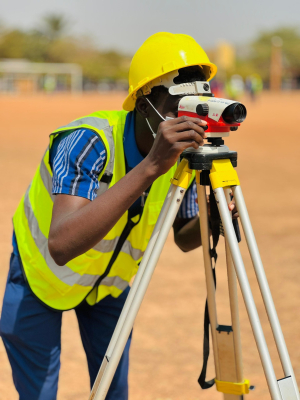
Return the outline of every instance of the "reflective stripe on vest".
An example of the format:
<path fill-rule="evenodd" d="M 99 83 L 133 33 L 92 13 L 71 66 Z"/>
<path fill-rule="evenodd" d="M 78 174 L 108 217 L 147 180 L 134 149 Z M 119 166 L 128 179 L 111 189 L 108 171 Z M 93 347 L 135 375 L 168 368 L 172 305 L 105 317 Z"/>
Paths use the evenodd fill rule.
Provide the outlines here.
<path fill-rule="evenodd" d="M 29 227 L 36 245 L 40 250 L 42 255 L 51 271 L 62 281 L 69 286 L 77 285 L 93 287 L 100 275 L 95 275 L 85 274 L 81 275 L 71 270 L 67 265 L 59 266 L 55 263 L 49 252 L 48 245 L 48 240 L 39 229 L 38 223 L 35 217 L 30 202 L 29 195 L 30 185 L 24 197 L 24 206 L 26 217 L 28 221 Z M 109 286 L 113 285 L 123 291 L 128 286 L 128 282 L 123 280 L 119 277 L 106 277 L 101 281 L 101 285 Z M 106 241 L 110 243 L 114 241 Z M 107 251 L 113 251 L 114 249 Z"/>

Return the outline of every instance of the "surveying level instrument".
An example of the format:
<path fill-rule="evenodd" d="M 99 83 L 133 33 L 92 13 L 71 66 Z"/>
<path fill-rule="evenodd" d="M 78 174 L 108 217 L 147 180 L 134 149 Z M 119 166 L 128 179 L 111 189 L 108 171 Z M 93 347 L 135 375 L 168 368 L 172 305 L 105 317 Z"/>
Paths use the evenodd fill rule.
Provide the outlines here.
<path fill-rule="evenodd" d="M 232 127 L 239 126 L 246 116 L 246 108 L 235 105 L 239 103 L 217 98 L 215 102 L 201 96 L 184 96 L 179 103 L 179 113 L 195 116 L 207 113 L 209 143 L 196 150 L 191 148 L 187 149 L 182 155 L 158 219 L 112 337 L 92 389 L 89 400 L 104 400 L 130 334 L 136 317 L 167 237 L 175 219 L 184 196 L 195 171 L 196 177 L 201 235 L 207 291 L 207 302 L 213 348 L 216 377 L 215 381 L 217 390 L 223 393 L 225 400 L 240 400 L 249 392 L 250 384 L 243 376 L 241 340 L 240 335 L 236 276 L 239 283 L 262 364 L 272 400 L 300 400 L 299 392 L 288 352 L 267 281 L 236 171 L 234 169 L 237 165 L 237 153 L 225 146 L 222 137 L 227 136 Z M 214 272 L 212 266 L 209 220 L 206 192 L 206 186 L 211 186 L 224 230 L 231 318 L 232 326 L 218 325 L 216 306 Z M 231 200 L 231 190 L 233 195 L 248 247 L 278 352 L 284 374 L 282 379 L 277 380 L 261 325 L 240 251 L 237 238 L 228 204 Z M 223 117 L 227 107 L 232 107 L 226 114 L 234 118 L 227 122 Z M 210 116 L 216 118 L 210 126 Z M 203 107 L 204 103 L 209 105 Z"/>

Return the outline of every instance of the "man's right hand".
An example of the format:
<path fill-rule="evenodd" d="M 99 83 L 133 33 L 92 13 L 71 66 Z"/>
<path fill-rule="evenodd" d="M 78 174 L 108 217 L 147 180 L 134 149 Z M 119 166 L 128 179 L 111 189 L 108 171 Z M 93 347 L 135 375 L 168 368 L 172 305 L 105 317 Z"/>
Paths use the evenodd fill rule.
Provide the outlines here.
<path fill-rule="evenodd" d="M 164 174 L 174 165 L 183 151 L 191 146 L 195 149 L 203 145 L 203 140 L 206 136 L 204 128 L 206 125 L 206 121 L 196 118 L 185 116 L 180 117 L 161 122 L 159 125 L 157 135 L 153 145 L 147 157 L 157 175 L 158 176 Z"/>

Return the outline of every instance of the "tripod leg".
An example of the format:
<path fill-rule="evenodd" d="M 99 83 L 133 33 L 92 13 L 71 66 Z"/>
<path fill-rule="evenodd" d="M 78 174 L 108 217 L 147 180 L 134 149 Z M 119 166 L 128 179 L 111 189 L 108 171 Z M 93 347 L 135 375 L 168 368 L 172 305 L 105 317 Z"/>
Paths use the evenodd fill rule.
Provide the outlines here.
<path fill-rule="evenodd" d="M 89 400 L 104 400 L 121 357 L 128 338 L 132 329 L 133 324 L 154 271 L 155 267 L 175 218 L 185 193 L 186 189 L 179 186 L 171 185 L 171 197 L 166 199 L 166 204 L 163 208 L 162 213 L 157 229 L 155 229 L 152 235 L 148 246 L 143 259 L 140 265 L 141 272 L 139 274 L 138 278 L 134 281 L 125 304 L 118 323 L 110 344 L 107 352 L 104 358 L 90 395 Z"/>
<path fill-rule="evenodd" d="M 171 185 L 168 192 L 167 196 L 152 234 L 150 239 L 142 261 L 135 277 L 134 282 L 132 286 L 122 310 L 122 312 L 119 318 L 105 355 L 92 389 L 91 396 L 95 391 L 99 385 L 104 371 L 108 362 L 107 359 L 110 359 L 116 343 L 122 330 L 125 321 L 129 310 L 133 301 L 138 287 L 146 267 L 147 262 L 154 247 L 159 233 L 164 220 L 171 202 L 174 196 L 176 190 L 175 186 Z"/>
<path fill-rule="evenodd" d="M 246 307 L 256 342 L 271 395 L 273 400 L 281 400 L 281 397 L 278 386 L 272 363 L 258 315 L 252 294 L 242 257 L 239 248 L 238 243 L 236 238 L 223 189 L 224 188 L 216 188 L 214 191 L 220 214 L 232 257 Z"/>
<path fill-rule="evenodd" d="M 210 235 L 209 228 L 207 204 L 206 191 L 205 186 L 200 185 L 200 175 L 199 171 L 196 172 L 197 186 L 197 190 L 199 210 L 200 227 L 201 235 L 201 239 L 203 252 L 205 272 L 207 293 L 207 300 L 209 316 L 210 321 L 212 338 L 214 359 L 216 374 L 217 379 L 220 379 L 220 370 L 218 354 L 217 333 L 217 329 L 218 325 L 217 320 L 216 304 L 215 293 L 215 286 L 212 268 L 210 252 Z"/>
<path fill-rule="evenodd" d="M 244 396 L 242 395 L 236 395 L 228 394 L 224 394 L 224 400 L 243 400 L 244 398 Z"/>
<path fill-rule="evenodd" d="M 236 277 L 232 263 L 230 252 L 227 250 L 227 257 L 229 281 L 229 288 L 233 327 L 229 326 L 220 326 L 217 321 L 217 317 L 215 293 L 215 286 L 212 268 L 210 250 L 210 236 L 208 218 L 206 192 L 205 186 L 200 185 L 200 175 L 198 170 L 196 174 L 201 235 L 203 252 L 207 292 L 207 301 L 210 320 L 214 359 L 216 375 L 216 386 L 218 391 L 222 392 L 225 400 L 242 400 L 241 393 L 247 393 L 249 382 L 243 379 L 238 312 L 236 290 Z"/>
<path fill-rule="evenodd" d="M 243 196 L 242 191 L 240 186 L 235 186 L 233 189 L 234 196 L 247 243 L 258 282 L 274 337 L 280 358 L 283 370 L 286 377 L 291 376 L 293 381 L 293 385 L 296 393 L 297 399 L 299 400 L 299 393 L 296 381 L 288 352 L 281 328 L 272 297 L 264 270 L 253 231 Z"/>
<path fill-rule="evenodd" d="M 250 321 L 258 349 L 269 388 L 273 400 L 282 400 L 278 385 L 271 360 L 258 315 L 247 276 L 232 223 L 232 220 L 228 208 L 224 192 L 222 187 L 216 187 L 214 191 L 225 233 L 227 239 L 237 275 Z"/>
<path fill-rule="evenodd" d="M 236 275 L 232 259 L 228 242 L 225 237 L 226 262 L 227 266 L 228 283 L 231 315 L 232 324 L 234 335 L 233 334 L 234 343 L 235 361 L 237 382 L 243 382 L 244 378 L 243 376 L 242 353 L 241 338 L 240 333 L 239 310 L 238 305 L 237 286 Z M 224 189 L 227 202 L 228 204 L 231 201 L 229 189 Z"/>

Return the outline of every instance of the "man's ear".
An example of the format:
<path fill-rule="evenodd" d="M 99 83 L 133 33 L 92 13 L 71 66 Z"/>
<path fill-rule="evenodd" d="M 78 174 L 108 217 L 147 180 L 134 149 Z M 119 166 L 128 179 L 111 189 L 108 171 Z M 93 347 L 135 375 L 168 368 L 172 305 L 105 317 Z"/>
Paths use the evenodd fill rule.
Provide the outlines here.
<path fill-rule="evenodd" d="M 150 106 L 146 99 L 143 97 L 138 97 L 136 101 L 135 107 L 138 113 L 144 118 L 148 118 L 149 116 L 149 110 Z"/>

